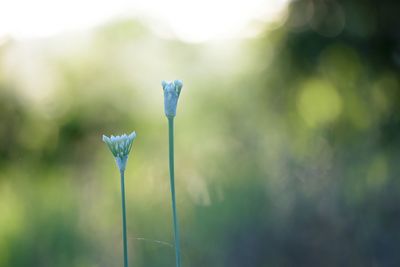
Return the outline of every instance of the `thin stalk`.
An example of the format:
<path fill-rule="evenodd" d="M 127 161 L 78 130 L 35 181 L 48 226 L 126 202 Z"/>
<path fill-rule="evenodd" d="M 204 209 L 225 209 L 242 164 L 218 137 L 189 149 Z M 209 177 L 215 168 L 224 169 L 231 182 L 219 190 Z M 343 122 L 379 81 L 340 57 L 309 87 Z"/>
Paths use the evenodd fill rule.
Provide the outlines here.
<path fill-rule="evenodd" d="M 169 159 L 170 181 L 171 190 L 172 204 L 173 218 L 174 230 L 175 252 L 176 260 L 176 267 L 180 267 L 181 265 L 180 251 L 179 228 L 177 217 L 177 213 L 175 195 L 174 169 L 174 118 L 172 117 L 173 118 L 168 118 L 169 134 Z"/>
<path fill-rule="evenodd" d="M 127 241 L 127 237 L 126 218 L 125 197 L 125 194 L 124 171 L 122 171 L 120 172 L 121 176 L 121 184 L 122 204 L 122 214 L 123 234 L 123 242 L 124 262 L 124 267 L 128 267 L 128 260 Z"/>

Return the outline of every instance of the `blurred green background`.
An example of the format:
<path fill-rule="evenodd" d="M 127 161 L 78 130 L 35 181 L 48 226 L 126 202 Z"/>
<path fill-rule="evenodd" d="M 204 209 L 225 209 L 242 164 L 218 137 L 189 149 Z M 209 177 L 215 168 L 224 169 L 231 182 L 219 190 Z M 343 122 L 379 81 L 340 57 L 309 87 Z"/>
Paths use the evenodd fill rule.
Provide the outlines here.
<path fill-rule="evenodd" d="M 0 267 L 79 267 L 122 266 L 120 188 L 118 172 L 111 154 L 101 140 L 102 134 L 118 134 L 135 130 L 138 134 L 128 163 L 126 179 L 130 266 L 162 267 L 174 265 L 168 168 L 167 122 L 164 116 L 161 80 L 183 79 L 184 83 L 176 119 L 176 170 L 177 202 L 181 229 L 183 266 L 199 267 L 210 266 L 400 266 L 400 224 L 400 48 L 399 1 L 317 1 L 299 0 L 290 3 L 278 23 L 262 24 L 262 32 L 251 37 L 192 43 L 158 35 L 141 19 L 118 18 L 80 33 L 60 34 L 52 37 L 23 40 L 2 38 L 0 45 Z"/>

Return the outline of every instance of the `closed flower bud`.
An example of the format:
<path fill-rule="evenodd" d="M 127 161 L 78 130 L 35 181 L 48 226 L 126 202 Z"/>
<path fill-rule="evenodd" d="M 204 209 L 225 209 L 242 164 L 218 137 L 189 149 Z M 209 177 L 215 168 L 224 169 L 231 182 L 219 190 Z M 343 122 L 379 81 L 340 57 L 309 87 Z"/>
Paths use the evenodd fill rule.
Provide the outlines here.
<path fill-rule="evenodd" d="M 176 116 L 176 112 L 177 104 L 181 90 L 183 86 L 183 84 L 181 80 L 175 80 L 174 82 L 170 82 L 162 81 L 162 85 L 164 92 L 164 104 L 165 114 L 168 118 L 172 118 Z"/>

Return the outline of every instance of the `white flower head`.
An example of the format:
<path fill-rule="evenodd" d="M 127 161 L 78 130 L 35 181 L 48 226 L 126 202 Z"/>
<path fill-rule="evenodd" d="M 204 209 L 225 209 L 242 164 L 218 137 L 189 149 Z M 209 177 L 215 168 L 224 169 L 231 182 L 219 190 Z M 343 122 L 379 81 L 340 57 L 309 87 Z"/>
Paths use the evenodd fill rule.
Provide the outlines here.
<path fill-rule="evenodd" d="M 134 130 L 132 133 L 128 135 L 124 134 L 119 136 L 115 136 L 111 135 L 111 137 L 106 137 L 108 136 L 103 135 L 103 140 L 107 145 L 115 158 L 120 171 L 124 171 L 126 166 L 126 162 L 129 154 L 131 150 L 133 142 L 136 137 L 136 134 Z"/>
<path fill-rule="evenodd" d="M 183 84 L 181 80 L 175 80 L 174 82 L 170 82 L 162 81 L 162 85 L 164 92 L 164 102 L 165 114 L 168 118 L 172 118 L 176 116 L 176 112 L 177 104 L 180 93 L 183 86 Z"/>

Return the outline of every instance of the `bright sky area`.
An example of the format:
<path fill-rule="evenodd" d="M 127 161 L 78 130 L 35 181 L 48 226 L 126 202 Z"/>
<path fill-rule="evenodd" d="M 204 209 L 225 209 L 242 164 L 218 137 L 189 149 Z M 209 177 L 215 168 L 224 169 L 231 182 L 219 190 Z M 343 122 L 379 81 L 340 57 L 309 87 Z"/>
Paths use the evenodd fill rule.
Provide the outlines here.
<path fill-rule="evenodd" d="M 95 0 L 6 0 L 0 2 L 0 37 L 9 36 L 16 38 L 30 38 L 45 37 L 66 32 L 84 30 L 119 17 L 134 17 L 145 20 L 161 34 L 168 31 L 183 41 L 192 42 L 201 42 L 218 39 L 237 37 L 255 34 L 257 22 L 273 22 L 283 17 L 289 0 L 200 0 L 196 1 L 186 0 Z"/>

